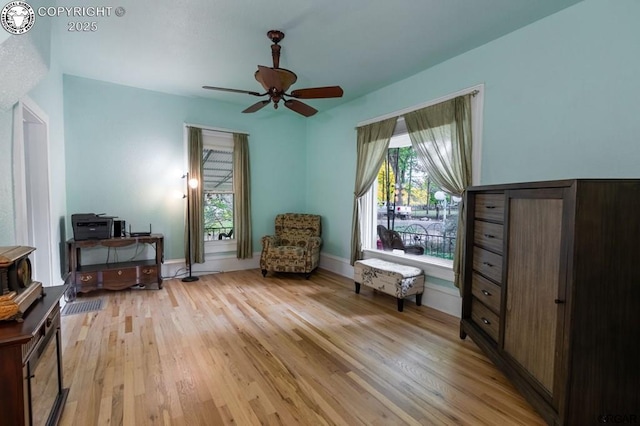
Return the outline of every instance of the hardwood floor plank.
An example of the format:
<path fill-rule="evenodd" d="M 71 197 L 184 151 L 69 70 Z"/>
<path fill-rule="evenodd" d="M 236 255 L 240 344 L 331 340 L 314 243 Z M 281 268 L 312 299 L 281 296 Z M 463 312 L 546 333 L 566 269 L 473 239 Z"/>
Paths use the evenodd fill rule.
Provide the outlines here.
<path fill-rule="evenodd" d="M 319 269 L 308 281 L 303 276 L 278 274 L 262 278 L 259 269 L 202 276 L 198 282 L 184 283 L 176 279 L 165 281 L 163 290 L 131 290 L 90 294 L 104 299 L 104 310 L 62 317 L 62 339 L 65 386 L 71 387 L 61 424 L 68 426 L 115 425 L 348 425 L 544 425 L 534 411 L 469 338 L 463 342 L 458 336 L 459 319 L 409 301 L 403 313 L 397 312 L 395 299 L 374 291 L 355 294 L 352 280 Z"/>

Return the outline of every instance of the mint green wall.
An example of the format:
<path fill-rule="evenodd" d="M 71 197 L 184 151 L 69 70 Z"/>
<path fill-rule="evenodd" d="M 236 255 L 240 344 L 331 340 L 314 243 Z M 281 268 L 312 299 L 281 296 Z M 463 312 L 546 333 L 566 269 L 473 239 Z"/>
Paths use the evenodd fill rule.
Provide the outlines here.
<path fill-rule="evenodd" d="M 64 75 L 64 87 L 67 213 L 105 213 L 123 218 L 135 230 L 146 230 L 151 222 L 154 231 L 165 234 L 165 259 L 183 259 L 184 200 L 175 197 L 175 192 L 183 190 L 184 181 L 180 177 L 185 168 L 185 149 L 183 139 L 183 122 L 248 132 L 252 173 L 252 210 L 254 251 L 260 251 L 260 236 L 273 233 L 273 219 L 277 213 L 285 211 L 301 211 L 305 206 L 305 144 L 305 122 L 287 110 L 263 111 L 259 114 L 241 114 L 243 106 L 199 98 L 188 98 Z"/>
<path fill-rule="evenodd" d="M 2 84 L 13 89 L 19 88 L 21 90 L 14 93 L 14 90 L 0 91 L 1 104 L 6 105 L 16 102 L 30 90 L 35 87 L 45 74 L 50 61 L 51 50 L 50 43 L 50 20 L 39 20 L 26 35 L 11 35 L 2 29 L 0 33 L 0 53 L 0 75 L 2 75 Z M 11 106 L 0 110 L 0 246 L 16 245 L 13 179 L 13 110 Z M 30 1 L 33 7 L 43 5 L 41 0 Z M 22 64 L 30 69 L 22 69 L 15 66 L 16 62 Z M 20 54 L 19 59 L 14 59 L 13 55 Z"/>
<path fill-rule="evenodd" d="M 12 110 L 4 111 L 0 110 L 0 246 L 9 246 L 15 244 L 13 189 L 12 148 L 12 136 L 13 114 Z"/>
<path fill-rule="evenodd" d="M 580 177 L 640 177 L 640 126 L 638 102 L 640 98 L 640 58 L 637 54 L 640 36 L 637 18 L 640 14 L 640 3 L 635 0 L 587 0 L 474 50 L 351 102 L 316 116 L 307 125 L 307 183 L 308 193 L 307 210 L 317 212 L 325 217 L 324 252 L 345 259 L 349 257 L 355 159 L 355 127 L 358 122 L 424 103 L 480 83 L 485 83 L 484 123 L 481 177 L 482 184 Z"/>

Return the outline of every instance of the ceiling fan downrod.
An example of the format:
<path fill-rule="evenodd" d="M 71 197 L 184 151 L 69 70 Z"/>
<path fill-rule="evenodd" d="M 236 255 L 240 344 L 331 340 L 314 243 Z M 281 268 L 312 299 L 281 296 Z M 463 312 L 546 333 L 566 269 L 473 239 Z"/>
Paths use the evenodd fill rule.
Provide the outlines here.
<path fill-rule="evenodd" d="M 281 46 L 278 43 L 285 37 L 284 33 L 278 30 L 270 30 L 267 34 L 267 36 L 274 44 L 271 45 L 273 64 L 273 68 L 279 68 L 279 63 Z"/>

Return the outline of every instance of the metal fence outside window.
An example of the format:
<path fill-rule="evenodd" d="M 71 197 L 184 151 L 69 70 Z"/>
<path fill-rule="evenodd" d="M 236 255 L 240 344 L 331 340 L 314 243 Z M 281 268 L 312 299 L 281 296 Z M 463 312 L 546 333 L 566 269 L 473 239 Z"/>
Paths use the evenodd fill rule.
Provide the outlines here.
<path fill-rule="evenodd" d="M 229 227 L 204 227 L 204 241 L 210 241 L 227 239 L 232 238 L 233 232 L 232 234 L 233 228 Z"/>
<path fill-rule="evenodd" d="M 397 230 L 406 246 L 413 245 L 418 245 L 424 247 L 424 255 L 432 256 L 447 259 L 453 259 L 455 250 L 456 239 L 456 235 L 447 235 L 446 233 L 432 232 L 434 233 L 410 232 Z"/>

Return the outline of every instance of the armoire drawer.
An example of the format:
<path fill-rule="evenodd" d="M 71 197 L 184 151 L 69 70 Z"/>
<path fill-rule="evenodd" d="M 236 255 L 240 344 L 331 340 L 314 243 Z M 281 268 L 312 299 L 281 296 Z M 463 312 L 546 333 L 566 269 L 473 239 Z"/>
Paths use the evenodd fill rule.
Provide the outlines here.
<path fill-rule="evenodd" d="M 479 221 L 477 219 L 474 223 L 474 244 L 497 253 L 503 253 L 503 225 L 494 223 Z"/>
<path fill-rule="evenodd" d="M 495 194 L 477 194 L 475 197 L 475 218 L 503 222 L 504 220 L 504 194 L 500 193 Z"/>
<path fill-rule="evenodd" d="M 490 336 L 493 340 L 497 342 L 499 337 L 499 316 L 497 315 L 475 298 L 472 300 L 471 317 L 474 322 Z"/>
<path fill-rule="evenodd" d="M 502 256 L 488 251 L 475 246 L 473 249 L 473 269 L 497 283 L 502 283 Z"/>
<path fill-rule="evenodd" d="M 501 288 L 485 278 L 475 273 L 472 275 L 472 295 L 494 312 L 499 315 L 501 311 Z"/>

